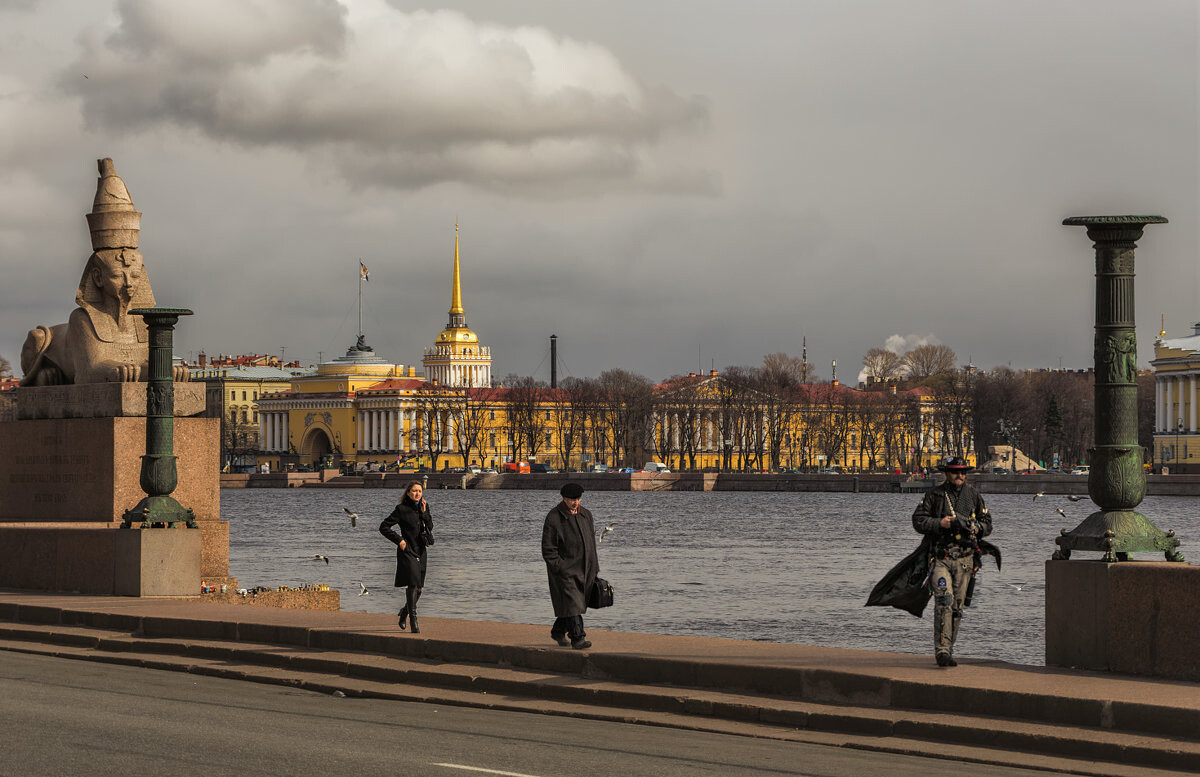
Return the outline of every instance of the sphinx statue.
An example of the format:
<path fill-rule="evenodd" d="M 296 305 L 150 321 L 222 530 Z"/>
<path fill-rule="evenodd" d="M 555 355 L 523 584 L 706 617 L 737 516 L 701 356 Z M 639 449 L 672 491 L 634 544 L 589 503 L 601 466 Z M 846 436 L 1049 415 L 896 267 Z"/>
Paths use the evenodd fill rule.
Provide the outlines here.
<path fill-rule="evenodd" d="M 21 352 L 22 386 L 148 381 L 148 328 L 140 316 L 131 316 L 128 310 L 156 305 L 138 245 L 141 213 L 136 211 L 124 182 L 116 173 L 111 159 L 98 159 L 99 177 L 92 213 L 87 214 L 93 251 L 84 267 L 75 299 L 77 306 L 65 324 L 39 326 L 29 332 Z M 173 368 L 174 381 L 188 380 L 186 367 Z"/>

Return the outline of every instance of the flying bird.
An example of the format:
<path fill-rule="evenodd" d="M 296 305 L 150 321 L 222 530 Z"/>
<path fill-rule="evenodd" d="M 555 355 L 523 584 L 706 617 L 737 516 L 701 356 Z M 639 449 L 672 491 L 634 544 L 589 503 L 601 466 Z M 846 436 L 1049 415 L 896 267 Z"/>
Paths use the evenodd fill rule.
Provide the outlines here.
<path fill-rule="evenodd" d="M 598 540 L 598 544 L 603 542 L 606 535 L 614 531 L 614 525 L 607 525 L 603 530 Z"/>
<path fill-rule="evenodd" d="M 1009 586 L 1013 588 L 1017 591 L 1021 591 L 1023 588 L 1023 586 L 1010 583 L 1008 583 Z"/>
<path fill-rule="evenodd" d="M 1033 495 L 1033 501 L 1036 501 L 1040 497 L 1045 496 L 1044 492 L 1038 492 Z"/>
<path fill-rule="evenodd" d="M 326 555 L 316 554 L 312 558 L 312 560 L 317 561 L 323 561 L 327 564 L 329 564 L 329 559 Z"/>
<path fill-rule="evenodd" d="M 1066 499 L 1072 502 L 1076 502 L 1080 501 L 1085 497 L 1073 495 L 1066 495 Z"/>
<path fill-rule="evenodd" d="M 358 596 L 364 596 L 369 595 L 369 591 L 363 582 L 359 582 L 360 588 L 361 589 Z"/>
<path fill-rule="evenodd" d="M 1065 518 L 1067 517 L 1065 511 L 1061 508 L 1056 508 L 1055 511 L 1057 513 L 1061 516 Z"/>
<path fill-rule="evenodd" d="M 350 519 L 351 524 L 352 528 L 356 527 L 358 518 L 357 514 L 346 508 L 343 508 L 343 511 L 347 514 Z"/>

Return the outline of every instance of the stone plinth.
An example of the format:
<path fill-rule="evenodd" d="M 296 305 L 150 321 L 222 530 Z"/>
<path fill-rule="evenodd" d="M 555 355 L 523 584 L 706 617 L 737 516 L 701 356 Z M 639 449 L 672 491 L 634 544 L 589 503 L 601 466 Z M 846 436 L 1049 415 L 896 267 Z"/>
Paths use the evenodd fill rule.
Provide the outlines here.
<path fill-rule="evenodd" d="M 16 588 L 107 595 L 155 596 L 190 596 L 199 595 L 202 531 L 194 529 L 122 529 L 113 524 L 27 524 L 0 524 L 0 556 L 5 560 L 0 566 L 0 588 Z"/>
<path fill-rule="evenodd" d="M 1054 560 L 1046 562 L 1046 664 L 1200 681 L 1200 618 L 1200 567 L 1173 562 L 1124 561 L 1120 562 Z"/>
<path fill-rule="evenodd" d="M 7 523 L 110 524 L 120 522 L 124 511 L 136 505 L 144 495 L 139 482 L 141 458 L 145 450 L 146 419 L 142 417 L 28 419 L 0 423 L 0 525 Z M 194 509 L 202 536 L 202 575 L 214 578 L 228 577 L 228 524 L 220 520 L 218 467 L 219 419 L 193 417 L 174 420 L 175 445 L 179 480 L 173 495 L 186 507 Z"/>
<path fill-rule="evenodd" d="M 70 418 L 90 418 L 147 416 L 147 383 L 113 383 L 108 383 L 18 388 L 16 394 L 18 420 Z M 174 399 L 175 417 L 196 416 L 205 411 L 205 384 L 201 382 L 174 383 Z"/>
<path fill-rule="evenodd" d="M 201 575 L 201 556 L 202 532 L 198 529 L 173 528 L 169 529 L 118 529 L 115 543 L 114 574 L 114 594 L 130 596 L 191 596 L 199 591 Z"/>

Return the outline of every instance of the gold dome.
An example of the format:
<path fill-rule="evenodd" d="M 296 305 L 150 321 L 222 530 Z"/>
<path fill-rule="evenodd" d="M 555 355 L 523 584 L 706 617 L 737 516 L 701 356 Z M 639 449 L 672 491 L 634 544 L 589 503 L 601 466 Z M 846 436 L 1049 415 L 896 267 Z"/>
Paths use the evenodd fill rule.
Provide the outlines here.
<path fill-rule="evenodd" d="M 466 343 L 473 344 L 478 343 L 478 337 L 473 331 L 463 328 L 447 328 L 440 333 L 437 339 L 437 343 Z"/>

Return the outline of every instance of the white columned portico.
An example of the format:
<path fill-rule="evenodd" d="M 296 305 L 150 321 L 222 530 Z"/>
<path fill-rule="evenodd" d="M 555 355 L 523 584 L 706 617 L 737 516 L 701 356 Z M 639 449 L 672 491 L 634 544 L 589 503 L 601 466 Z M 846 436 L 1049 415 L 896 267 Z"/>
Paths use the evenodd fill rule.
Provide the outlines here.
<path fill-rule="evenodd" d="M 1188 425 L 1188 429 L 1191 434 L 1197 432 L 1197 414 L 1196 391 L 1196 374 L 1189 375 L 1188 408 L 1189 412 Z"/>
<path fill-rule="evenodd" d="M 1163 432 L 1164 426 L 1163 419 L 1165 415 L 1165 387 L 1163 378 L 1156 375 L 1155 384 L 1156 397 L 1155 408 L 1155 430 L 1159 432 Z"/>

